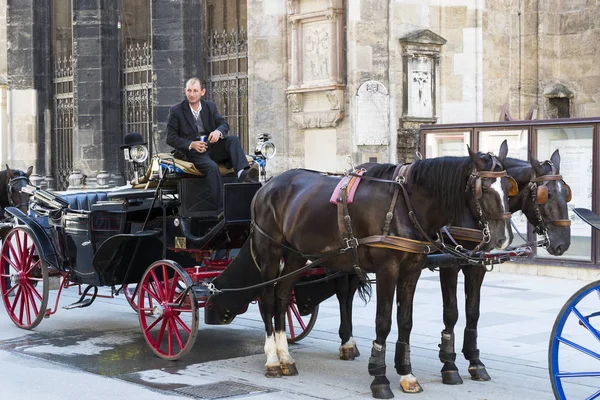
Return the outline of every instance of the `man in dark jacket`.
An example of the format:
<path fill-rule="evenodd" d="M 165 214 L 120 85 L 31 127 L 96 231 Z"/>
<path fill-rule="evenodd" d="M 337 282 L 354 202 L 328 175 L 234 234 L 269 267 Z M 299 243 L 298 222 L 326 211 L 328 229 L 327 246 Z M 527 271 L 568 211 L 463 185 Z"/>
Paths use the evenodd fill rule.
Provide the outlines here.
<path fill-rule="evenodd" d="M 252 182 L 258 180 L 258 168 L 250 168 L 237 136 L 228 136 L 229 126 L 225 120 L 218 112 L 214 102 L 201 100 L 206 91 L 203 84 L 199 79 L 194 77 L 188 80 L 185 87 L 186 99 L 170 108 L 167 127 L 167 143 L 182 153 L 186 160 L 192 162 L 196 168 L 205 174 L 208 181 L 210 190 L 219 211 L 222 210 L 222 181 L 217 163 L 230 162 L 237 174 L 239 182 Z"/>

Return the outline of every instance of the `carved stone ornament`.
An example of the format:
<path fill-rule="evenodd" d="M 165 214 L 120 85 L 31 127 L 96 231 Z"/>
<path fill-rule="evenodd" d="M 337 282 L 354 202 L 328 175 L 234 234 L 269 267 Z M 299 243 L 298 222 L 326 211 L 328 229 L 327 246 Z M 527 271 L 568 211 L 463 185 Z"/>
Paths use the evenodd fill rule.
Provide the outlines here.
<path fill-rule="evenodd" d="M 297 0 L 289 0 L 287 1 L 288 9 L 288 14 L 291 15 L 292 15 L 296 14 L 297 10 Z"/>
<path fill-rule="evenodd" d="M 339 110 L 340 108 L 340 100 L 338 96 L 338 91 L 334 90 L 333 90 L 326 92 L 326 96 L 329 101 L 331 110 Z"/>
<path fill-rule="evenodd" d="M 291 93 L 287 95 L 288 100 L 288 104 L 294 114 L 302 111 L 302 95 L 297 93 Z"/>
<path fill-rule="evenodd" d="M 338 123 L 343 119 L 345 113 L 338 111 L 332 111 L 330 112 L 305 112 L 292 115 L 292 119 L 297 125 L 299 129 L 309 129 L 320 128 L 337 127 Z"/>

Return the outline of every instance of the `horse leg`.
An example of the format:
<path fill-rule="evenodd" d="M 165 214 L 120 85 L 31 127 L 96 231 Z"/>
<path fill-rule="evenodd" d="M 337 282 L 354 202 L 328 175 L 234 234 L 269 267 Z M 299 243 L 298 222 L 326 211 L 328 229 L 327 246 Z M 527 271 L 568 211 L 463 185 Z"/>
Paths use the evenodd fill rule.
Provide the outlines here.
<path fill-rule="evenodd" d="M 486 271 L 484 267 L 478 266 L 469 266 L 462 269 L 465 276 L 466 318 L 466 324 L 464 332 L 464 338 L 462 351 L 465 357 L 469 362 L 468 370 L 471 376 L 472 380 L 481 381 L 489 381 L 491 379 L 484 365 L 479 358 L 479 350 L 477 344 L 477 326 L 480 315 L 480 302 L 481 288 Z"/>
<path fill-rule="evenodd" d="M 338 299 L 340 310 L 340 321 L 339 334 L 341 341 L 341 345 L 339 349 L 340 359 L 345 360 L 353 360 L 361 354 L 352 335 L 352 304 L 354 295 L 358 287 L 359 277 L 355 274 L 347 274 L 335 279 L 335 292 Z"/>
<path fill-rule="evenodd" d="M 417 379 L 412 373 L 412 368 L 410 358 L 410 334 L 412 329 L 413 319 L 413 303 L 417 282 L 421 273 L 421 269 L 415 271 L 409 272 L 399 277 L 396 290 L 398 309 L 397 313 L 398 339 L 396 343 L 395 362 L 395 366 L 397 373 L 401 376 L 400 381 L 400 386 L 403 392 L 408 393 L 418 393 L 423 391 L 423 390 Z"/>
<path fill-rule="evenodd" d="M 395 283 L 396 279 L 392 279 L 391 273 L 385 274 L 381 272 L 376 275 L 377 287 L 376 326 L 376 339 L 373 343 L 368 365 L 369 374 L 375 377 L 370 386 L 373 398 L 386 399 L 394 397 L 390 387 L 390 383 L 386 376 L 386 370 L 385 355 L 386 347 L 385 343 L 391 329 L 391 315 Z"/>
<path fill-rule="evenodd" d="M 264 351 L 267 358 L 265 365 L 265 376 L 270 377 L 282 377 L 282 372 L 279 360 L 277 348 L 275 331 L 273 325 L 273 317 L 275 313 L 275 308 L 276 302 L 274 285 L 268 285 L 262 288 L 259 305 L 265 328 L 265 342 Z M 259 260 L 262 268 L 262 278 L 263 282 L 276 278 L 279 273 L 279 266 L 281 257 L 283 252 L 275 246 L 270 247 L 263 254 L 264 259 Z"/>
<path fill-rule="evenodd" d="M 456 365 L 455 341 L 454 328 L 458 319 L 457 290 L 458 273 L 460 269 L 455 267 L 445 267 L 440 269 L 439 274 L 443 300 L 443 313 L 444 329 L 441 333 L 441 341 L 439 355 L 440 360 L 443 364 L 441 371 L 443 384 L 455 385 L 464 383 Z"/>
<path fill-rule="evenodd" d="M 275 297 L 276 301 L 275 308 L 275 334 L 276 350 L 279 361 L 282 374 L 286 376 L 291 376 L 298 375 L 298 371 L 294 360 L 289 352 L 286 331 L 286 318 L 292 291 L 296 282 L 296 277 L 280 281 L 275 288 Z M 282 275 L 286 274 L 301 268 L 306 263 L 306 259 L 293 252 L 289 251 L 284 255 L 285 263 Z"/>

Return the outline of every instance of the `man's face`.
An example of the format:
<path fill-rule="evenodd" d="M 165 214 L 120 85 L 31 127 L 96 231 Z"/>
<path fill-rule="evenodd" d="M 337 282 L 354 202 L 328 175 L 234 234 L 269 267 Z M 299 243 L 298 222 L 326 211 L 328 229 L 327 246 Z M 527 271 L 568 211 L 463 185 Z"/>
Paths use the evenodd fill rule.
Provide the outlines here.
<path fill-rule="evenodd" d="M 205 94 L 205 89 L 201 87 L 199 82 L 195 82 L 195 83 L 186 85 L 186 91 L 185 89 L 187 99 L 190 104 L 194 105 L 198 103 L 203 95 Z"/>

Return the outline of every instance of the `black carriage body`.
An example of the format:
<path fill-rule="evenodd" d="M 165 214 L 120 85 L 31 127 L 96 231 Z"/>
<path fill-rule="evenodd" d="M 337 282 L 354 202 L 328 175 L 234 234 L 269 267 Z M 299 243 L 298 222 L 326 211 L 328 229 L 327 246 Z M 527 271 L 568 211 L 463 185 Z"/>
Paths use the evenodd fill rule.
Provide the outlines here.
<path fill-rule="evenodd" d="M 72 282 L 98 286 L 108 286 L 139 282 L 146 268 L 155 261 L 166 258 L 175 260 L 185 267 L 192 267 L 199 262 L 198 252 L 211 250 L 240 248 L 249 235 L 250 217 L 250 202 L 261 184 L 257 183 L 237 183 L 226 177 L 224 187 L 224 212 L 221 216 L 210 201 L 207 182 L 201 177 L 170 179 L 163 189 L 130 189 L 115 191 L 69 193 L 60 197 L 70 206 L 35 217 L 36 223 L 32 220 L 26 224 L 40 224 L 40 230 L 45 232 L 45 240 L 56 255 L 50 265 L 67 274 Z"/>

